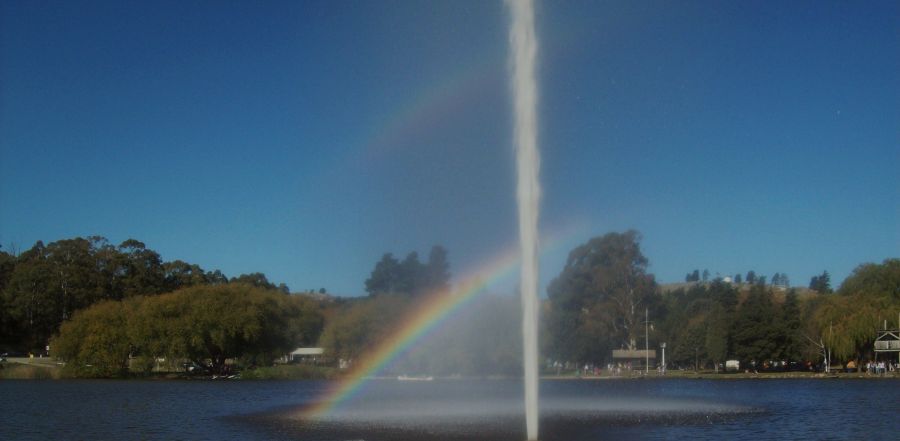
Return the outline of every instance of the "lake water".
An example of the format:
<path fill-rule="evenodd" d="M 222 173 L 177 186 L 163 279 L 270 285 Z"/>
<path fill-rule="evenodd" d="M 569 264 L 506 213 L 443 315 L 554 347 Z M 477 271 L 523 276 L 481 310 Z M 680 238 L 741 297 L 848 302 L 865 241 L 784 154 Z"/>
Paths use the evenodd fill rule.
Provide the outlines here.
<path fill-rule="evenodd" d="M 5 439 L 30 440 L 67 439 L 313 440 L 328 441 L 361 440 L 524 440 L 520 381 L 498 380 L 438 380 L 430 382 L 401 382 L 394 380 L 373 380 L 355 397 L 315 422 L 302 417 L 301 408 L 317 399 L 328 387 L 328 382 L 298 381 L 0 381 L 0 433 Z M 799 380 L 672 380 L 546 381 L 541 383 L 541 440 L 700 439 L 756 440 L 763 439 L 856 439 L 895 440 L 900 432 L 900 379 L 855 380 L 821 379 Z"/>

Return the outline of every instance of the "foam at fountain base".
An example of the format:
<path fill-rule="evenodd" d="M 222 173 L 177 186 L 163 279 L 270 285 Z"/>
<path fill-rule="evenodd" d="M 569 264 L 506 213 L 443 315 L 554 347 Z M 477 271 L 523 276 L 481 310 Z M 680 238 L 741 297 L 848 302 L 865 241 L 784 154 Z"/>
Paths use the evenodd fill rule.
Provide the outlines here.
<path fill-rule="evenodd" d="M 307 420 L 282 413 L 248 417 L 278 438 L 329 441 L 349 440 L 392 441 L 433 440 L 437 441 L 470 440 L 520 441 L 525 439 L 524 416 L 519 408 L 517 415 L 506 411 L 494 414 L 464 414 L 456 410 L 447 415 L 427 415 L 417 412 L 398 414 L 380 413 L 385 419 L 376 419 L 373 414 L 357 420 L 352 412 L 317 420 Z M 541 413 L 539 423 L 542 428 L 541 440 L 546 441 L 563 440 L 596 439 L 612 429 L 634 426 L 674 426 L 722 424 L 760 411 L 752 409 L 733 408 L 708 410 L 695 408 L 678 410 L 612 410 L 580 409 L 574 412 L 558 413 Z"/>
<path fill-rule="evenodd" d="M 482 399 L 477 402 L 445 400 L 416 400 L 380 401 L 376 403 L 358 403 L 340 408 L 317 418 L 321 422 L 348 423 L 367 423 L 414 424 L 421 422 L 430 425 L 447 423 L 454 424 L 465 422 L 495 421 L 499 418 L 513 418 L 523 414 L 523 402 L 513 399 L 486 400 Z M 714 403 L 707 403 L 689 400 L 663 399 L 619 399 L 607 401 L 584 399 L 560 399 L 546 398 L 541 403 L 540 414 L 542 418 L 574 418 L 622 420 L 660 416 L 690 417 L 744 412 L 748 409 Z M 297 413 L 289 418 L 301 420 L 306 419 L 302 413 Z"/>
<path fill-rule="evenodd" d="M 476 401 L 459 396 L 440 399 L 427 394 L 419 399 L 406 395 L 386 396 L 379 394 L 346 404 L 322 416 L 310 418 L 299 408 L 284 409 L 273 413 L 243 417 L 273 434 L 276 439 L 298 439 L 324 441 L 355 440 L 382 441 L 431 440 L 443 441 L 458 440 L 522 440 L 526 438 L 523 402 L 519 397 L 480 397 Z M 613 429 L 634 426 L 675 426 L 719 424 L 762 411 L 757 409 L 698 400 L 648 397 L 607 399 L 562 397 L 543 397 L 539 419 L 542 441 L 596 439 Z"/>

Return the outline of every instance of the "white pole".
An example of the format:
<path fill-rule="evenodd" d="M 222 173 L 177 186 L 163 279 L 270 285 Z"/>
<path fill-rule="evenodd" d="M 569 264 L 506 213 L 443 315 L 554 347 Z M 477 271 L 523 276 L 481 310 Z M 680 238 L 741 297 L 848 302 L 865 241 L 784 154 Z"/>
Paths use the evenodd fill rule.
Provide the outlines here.
<path fill-rule="evenodd" d="M 830 374 L 831 355 L 831 351 L 830 347 L 827 351 L 825 372 Z M 831 345 L 833 340 L 833 324 L 834 323 L 830 322 L 829 327 L 829 345 Z"/>
<path fill-rule="evenodd" d="M 648 317 L 648 308 L 645 308 L 645 374 L 649 374 L 649 354 L 648 333 L 648 328 L 649 324 Z"/>
<path fill-rule="evenodd" d="M 661 371 L 664 375 L 666 370 L 665 354 L 666 344 L 662 342 L 661 346 L 662 352 L 662 360 Z"/>

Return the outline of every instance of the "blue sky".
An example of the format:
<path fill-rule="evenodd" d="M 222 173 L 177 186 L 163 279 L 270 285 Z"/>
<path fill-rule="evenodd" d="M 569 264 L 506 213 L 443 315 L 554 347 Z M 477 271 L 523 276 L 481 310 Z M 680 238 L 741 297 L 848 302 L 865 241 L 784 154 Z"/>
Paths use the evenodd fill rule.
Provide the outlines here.
<path fill-rule="evenodd" d="M 364 281 L 383 252 L 426 254 L 433 243 L 448 247 L 453 272 L 459 275 L 515 245 L 517 234 L 510 96 L 507 75 L 508 15 L 501 2 L 469 1 L 437 2 L 4 2 L 0 2 L 0 241 L 5 249 L 77 236 L 102 235 L 117 243 L 134 236 L 169 260 L 182 259 L 232 276 L 258 270 L 296 290 L 324 287 L 339 295 L 362 295 Z M 543 286 L 560 271 L 568 250 L 596 235 L 633 228 L 643 233 L 643 249 L 659 282 L 675 282 L 697 267 L 719 274 L 784 272 L 801 286 L 826 269 L 838 283 L 858 264 L 900 256 L 900 6 L 895 2 L 540 2 L 538 6 L 542 233 L 555 238 L 541 257 Z"/>

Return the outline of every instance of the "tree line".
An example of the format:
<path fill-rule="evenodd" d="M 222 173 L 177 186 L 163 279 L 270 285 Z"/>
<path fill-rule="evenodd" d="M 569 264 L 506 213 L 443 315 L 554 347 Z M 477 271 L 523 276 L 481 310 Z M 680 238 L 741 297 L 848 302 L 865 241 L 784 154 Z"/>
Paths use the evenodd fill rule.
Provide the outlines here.
<path fill-rule="evenodd" d="M 888 259 L 880 264 L 864 264 L 856 268 L 834 294 L 830 287 L 830 278 L 827 270 L 811 280 L 810 289 L 801 296 L 797 289 L 772 289 L 789 285 L 787 276 L 778 272 L 773 278 L 774 285 L 766 285 L 765 278 L 750 270 L 743 284 L 737 275 L 732 283 L 721 278 L 664 293 L 647 271 L 648 261 L 640 250 L 640 236 L 635 230 L 596 237 L 571 251 L 561 274 L 548 286 L 548 298 L 544 310 L 544 354 L 556 360 L 599 364 L 610 361 L 612 349 L 643 349 L 646 328 L 651 349 L 666 341 L 669 361 L 683 367 L 715 366 L 727 359 L 762 362 L 766 360 L 822 361 L 827 357 L 833 361 L 861 360 L 873 357 L 872 344 L 884 320 L 896 319 L 900 308 L 900 259 Z M 686 281 L 708 280 L 708 271 L 687 274 Z"/>
<path fill-rule="evenodd" d="M 746 278 L 742 278 L 742 274 L 738 273 L 733 276 L 722 277 L 717 275 L 713 281 L 724 281 L 741 285 L 746 279 L 746 283 L 751 285 L 758 284 L 766 286 L 766 276 L 757 274 L 753 269 L 746 273 Z M 811 278 L 808 288 L 816 291 L 820 293 L 831 293 L 830 276 L 826 269 L 821 275 L 816 275 Z M 706 282 L 710 281 L 710 273 L 708 269 L 704 269 L 702 273 L 697 269 L 692 272 L 687 273 L 685 277 L 685 282 Z M 772 276 L 770 284 L 776 287 L 787 288 L 791 287 L 790 279 L 786 273 L 777 272 Z"/>
<path fill-rule="evenodd" d="M 432 295 L 454 295 L 449 289 L 450 276 L 447 250 L 438 244 L 431 248 L 426 262 L 420 262 L 416 251 L 409 252 L 401 262 L 388 252 L 376 262 L 365 285 L 368 296 L 341 300 L 329 313 L 319 344 L 335 359 L 351 363 L 357 361 L 394 332 Z M 487 373 L 514 375 L 521 372 L 520 308 L 517 296 L 485 295 L 472 300 L 467 308 L 430 332 L 427 337 L 399 355 L 384 369 L 384 374 L 474 375 Z"/>
<path fill-rule="evenodd" d="M 542 355 L 553 360 L 600 364 L 611 361 L 612 349 L 643 349 L 646 328 L 651 349 L 666 341 L 671 365 L 700 368 L 719 365 L 729 358 L 745 362 L 773 360 L 822 362 L 824 345 L 834 360 L 871 358 L 876 326 L 881 324 L 877 316 L 894 317 L 900 308 L 900 261 L 891 258 L 880 264 L 860 265 L 835 294 L 831 291 L 827 271 L 813 279 L 818 280 L 817 291 L 790 289 L 788 275 L 776 272 L 770 284 L 753 270 L 746 274 L 746 284 L 717 277 L 713 280 L 669 290 L 659 285 L 648 270 L 649 260 L 642 254 L 640 233 L 629 231 L 596 237 L 573 249 L 559 275 L 549 285 L 541 312 Z M 365 284 L 370 296 L 343 300 L 327 318 L 320 343 L 333 357 L 355 361 L 393 331 L 428 288 L 449 284 L 447 253 L 442 247 L 435 247 L 427 263 L 419 263 L 417 252 L 410 252 L 402 262 L 389 253 L 378 260 Z M 442 329 L 393 362 L 387 369 L 393 373 L 472 374 L 517 374 L 521 368 L 518 296 L 484 296 Z M 431 287 L 421 280 L 437 280 Z M 432 279 L 428 274 L 442 274 Z M 441 271 L 428 270 L 440 266 Z"/>
<path fill-rule="evenodd" d="M 368 295 L 397 294 L 417 296 L 438 291 L 443 291 L 449 288 L 450 276 L 446 249 L 439 245 L 435 245 L 430 250 L 427 262 L 420 262 L 417 251 L 410 252 L 401 262 L 390 253 L 386 253 L 376 264 L 370 276 L 365 282 L 365 288 Z"/>
<path fill-rule="evenodd" d="M 17 256 L 0 251 L 0 345 L 7 349 L 37 350 L 52 340 L 53 351 L 82 376 L 112 376 L 126 369 L 144 371 L 156 360 L 189 360 L 213 372 L 223 372 L 226 359 L 236 360 L 240 366 L 264 365 L 297 346 L 319 344 L 333 360 L 357 360 L 402 324 L 403 318 L 435 292 L 450 295 L 450 267 L 447 249 L 436 244 L 422 263 L 414 250 L 401 261 L 388 252 L 377 261 L 364 284 L 368 297 L 342 298 L 290 295 L 287 286 L 271 284 L 261 272 L 231 278 L 182 261 L 163 262 L 158 254 L 134 239 L 115 246 L 99 236 L 38 244 Z M 828 273 L 812 278 L 817 290 L 776 289 L 750 270 L 745 284 L 719 278 L 668 291 L 657 283 L 641 250 L 641 235 L 634 230 L 595 237 L 572 250 L 558 276 L 550 283 L 541 310 L 542 356 L 551 360 L 603 364 L 610 361 L 612 349 L 643 349 L 646 329 L 650 349 L 666 341 L 670 363 L 683 367 L 714 366 L 726 360 L 863 360 L 871 356 L 876 327 L 900 312 L 900 258 L 860 266 L 832 293 Z M 386 367 L 390 372 L 444 374 L 518 374 L 521 369 L 520 307 L 518 296 L 488 295 L 477 297 Z"/>
<path fill-rule="evenodd" d="M 289 293 L 289 288 L 284 284 L 274 285 L 261 273 L 244 274 L 229 279 L 219 270 L 205 271 L 200 266 L 179 260 L 167 262 L 162 260 L 159 254 L 138 240 L 128 239 L 117 245 L 100 236 L 59 240 L 45 245 L 42 241 L 17 256 L 0 249 L 0 349 L 7 351 L 41 351 L 63 322 L 69 320 L 75 312 L 103 301 L 119 301 L 138 297 L 158 295 L 194 286 L 214 286 L 238 283 Z"/>

